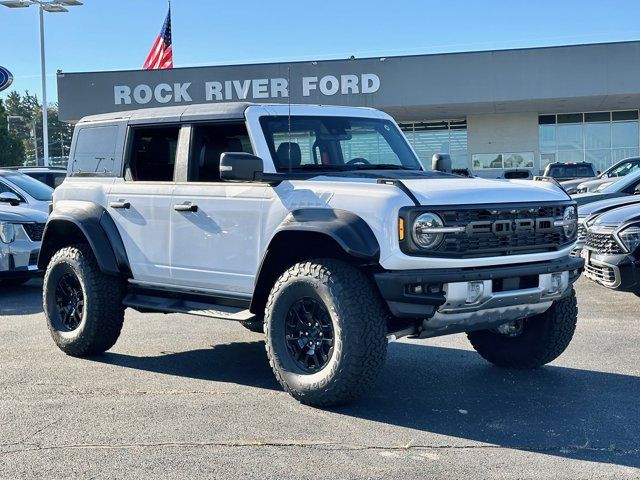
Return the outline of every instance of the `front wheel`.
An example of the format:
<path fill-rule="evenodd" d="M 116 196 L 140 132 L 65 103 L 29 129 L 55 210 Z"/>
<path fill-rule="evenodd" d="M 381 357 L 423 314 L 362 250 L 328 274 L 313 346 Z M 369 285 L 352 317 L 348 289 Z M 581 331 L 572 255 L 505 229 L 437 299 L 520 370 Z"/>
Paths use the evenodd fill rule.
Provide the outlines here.
<path fill-rule="evenodd" d="M 467 333 L 467 336 L 473 347 L 483 358 L 496 365 L 502 367 L 520 369 L 530 369 L 539 367 L 552 361 L 562 354 L 568 346 L 575 332 L 578 311 L 575 292 L 572 288 L 571 294 L 554 302 L 546 312 L 529 318 L 515 321 L 494 330 L 484 330 Z"/>
<path fill-rule="evenodd" d="M 319 259 L 294 265 L 280 276 L 269 295 L 265 317 L 266 348 L 271 365 L 277 379 L 284 389 L 300 402 L 317 407 L 326 407 L 345 403 L 355 398 L 374 382 L 385 361 L 387 346 L 386 314 L 381 300 L 370 280 L 362 271 L 346 263 L 331 259 Z"/>
<path fill-rule="evenodd" d="M 81 356 L 101 353 L 111 348 L 116 342 L 120 334 L 124 318 L 124 308 L 122 302 L 124 287 L 122 279 L 102 273 L 90 248 L 86 245 L 76 245 L 60 249 L 52 258 L 45 273 L 43 292 L 44 310 L 50 332 L 56 345 L 68 355 Z"/>

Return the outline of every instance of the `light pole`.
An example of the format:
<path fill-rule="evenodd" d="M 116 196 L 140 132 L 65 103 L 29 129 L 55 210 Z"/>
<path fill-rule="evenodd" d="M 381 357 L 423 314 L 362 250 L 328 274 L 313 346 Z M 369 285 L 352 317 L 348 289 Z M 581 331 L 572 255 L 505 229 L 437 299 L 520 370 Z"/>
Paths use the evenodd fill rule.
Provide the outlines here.
<path fill-rule="evenodd" d="M 65 7 L 82 5 L 82 2 L 75 0 L 9 0 L 7 1 L 0 1 L 0 4 L 10 8 L 25 8 L 33 5 L 37 5 L 39 10 L 40 46 L 41 68 L 42 94 L 42 110 L 44 163 L 45 167 L 49 165 L 48 123 L 47 116 L 46 74 L 45 61 L 44 19 L 44 12 L 59 13 L 69 12 Z"/>

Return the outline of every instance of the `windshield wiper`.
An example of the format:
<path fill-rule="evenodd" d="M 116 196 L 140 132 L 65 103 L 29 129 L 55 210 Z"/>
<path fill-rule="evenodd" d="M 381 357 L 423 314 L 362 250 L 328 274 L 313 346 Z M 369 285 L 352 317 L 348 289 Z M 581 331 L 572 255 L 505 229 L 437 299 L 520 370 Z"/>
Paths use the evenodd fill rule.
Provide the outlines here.
<path fill-rule="evenodd" d="M 301 165 L 295 166 L 291 168 L 292 171 L 303 170 L 324 170 L 337 171 L 341 171 L 345 170 L 344 166 L 338 165 L 313 164 L 312 164 L 305 164 Z M 288 172 L 288 167 L 285 166 L 284 170 Z"/>
<path fill-rule="evenodd" d="M 356 169 L 361 170 L 401 170 L 420 171 L 419 168 L 393 164 L 377 164 L 363 165 L 359 164 L 355 165 Z"/>

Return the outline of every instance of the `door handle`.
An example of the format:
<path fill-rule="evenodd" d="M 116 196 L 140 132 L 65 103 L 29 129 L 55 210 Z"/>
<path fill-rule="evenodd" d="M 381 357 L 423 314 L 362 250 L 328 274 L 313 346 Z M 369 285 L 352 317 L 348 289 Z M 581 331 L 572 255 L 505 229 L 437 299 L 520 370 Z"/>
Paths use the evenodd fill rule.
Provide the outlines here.
<path fill-rule="evenodd" d="M 125 201 L 112 201 L 114 202 L 110 202 L 109 206 L 112 208 L 117 209 L 128 209 L 132 206 L 129 202 Z"/>
<path fill-rule="evenodd" d="M 190 203 L 185 203 L 183 204 L 178 204 L 174 205 L 174 210 L 180 212 L 197 212 L 198 210 L 198 206 Z"/>

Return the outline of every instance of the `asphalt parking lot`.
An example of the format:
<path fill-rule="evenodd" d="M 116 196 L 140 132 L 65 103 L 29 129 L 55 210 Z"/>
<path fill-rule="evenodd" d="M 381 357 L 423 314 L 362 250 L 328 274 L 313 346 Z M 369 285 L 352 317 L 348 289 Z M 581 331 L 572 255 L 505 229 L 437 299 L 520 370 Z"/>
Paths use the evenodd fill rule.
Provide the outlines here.
<path fill-rule="evenodd" d="M 269 368 L 262 338 L 235 323 L 180 315 L 141 314 L 128 310 L 121 341 L 108 354 L 90 359 L 75 359 L 60 353 L 50 340 L 41 309 L 39 282 L 0 291 L 0 478 L 61 478 L 75 475 L 86 478 L 345 478 L 546 478 L 640 478 L 640 361 L 639 297 L 608 291 L 581 279 L 577 287 L 580 311 L 578 331 L 568 351 L 551 365 L 533 372 L 505 371 L 491 366 L 474 353 L 462 334 L 428 341 L 405 340 L 391 344 L 387 365 L 376 387 L 365 398 L 350 406 L 324 411 L 300 405 L 280 390 Z"/>

